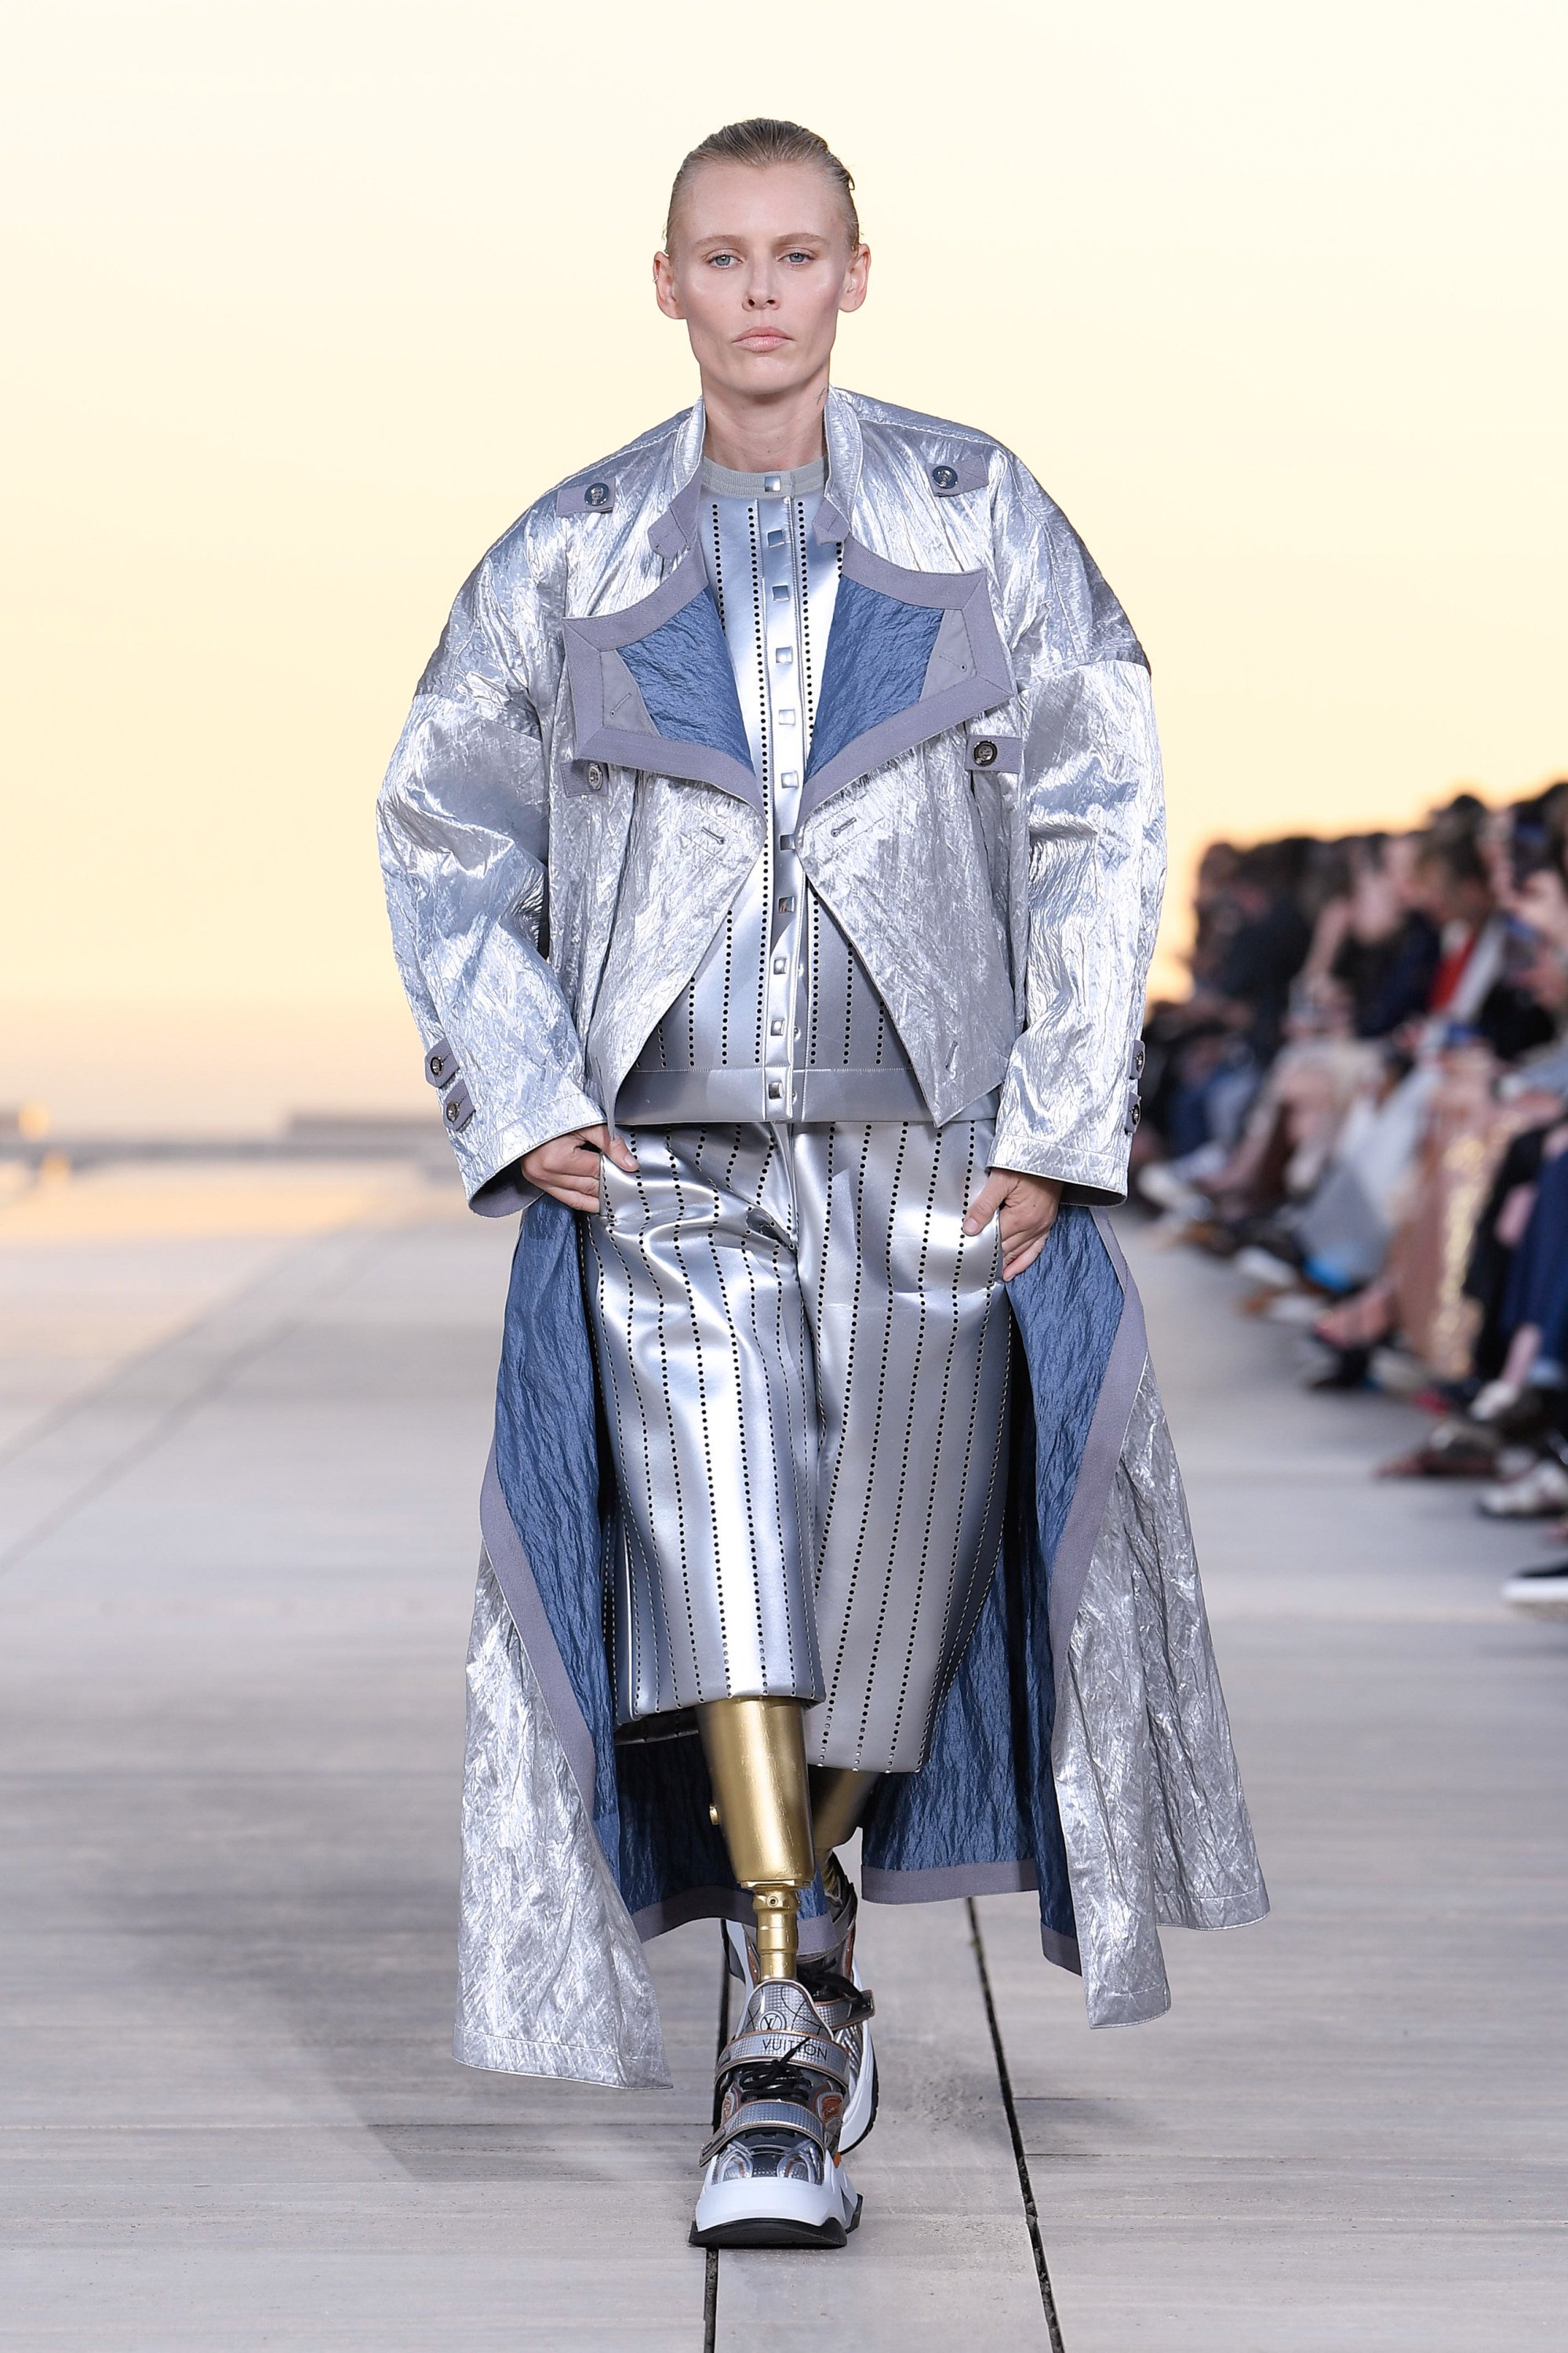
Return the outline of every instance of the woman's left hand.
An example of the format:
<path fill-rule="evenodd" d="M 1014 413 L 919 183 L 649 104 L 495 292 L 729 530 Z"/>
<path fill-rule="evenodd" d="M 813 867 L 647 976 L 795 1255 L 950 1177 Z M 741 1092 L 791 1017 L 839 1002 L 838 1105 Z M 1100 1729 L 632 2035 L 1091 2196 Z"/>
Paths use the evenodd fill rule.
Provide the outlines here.
<path fill-rule="evenodd" d="M 1032 1264 L 1043 1247 L 1059 1209 L 1062 1188 L 1060 1182 L 1000 1167 L 993 1170 L 971 1206 L 964 1221 L 964 1232 L 972 1237 L 982 1233 L 994 1214 L 998 1219 L 1004 1280 L 1012 1280 Z"/>

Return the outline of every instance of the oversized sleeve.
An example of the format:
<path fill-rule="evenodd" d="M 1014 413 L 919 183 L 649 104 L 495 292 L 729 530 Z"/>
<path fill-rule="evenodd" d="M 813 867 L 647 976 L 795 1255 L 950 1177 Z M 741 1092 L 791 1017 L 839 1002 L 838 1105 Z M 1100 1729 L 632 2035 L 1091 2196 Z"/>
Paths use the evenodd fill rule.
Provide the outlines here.
<path fill-rule="evenodd" d="M 599 1121 L 604 1114 L 585 1090 L 584 1051 L 570 1009 L 541 942 L 547 899 L 548 800 L 540 716 L 524 674 L 520 643 L 487 557 L 463 588 L 416 694 L 382 788 L 378 807 L 381 856 L 396 957 L 471 1205 L 487 1215 L 516 1210 L 531 1194 L 515 1173 L 521 1156 L 551 1137 Z"/>
<path fill-rule="evenodd" d="M 1016 836 L 1016 932 L 1025 936 L 1024 1021 L 1004 1082 L 991 1165 L 1061 1180 L 1069 1198 L 1109 1204 L 1123 1198 L 1136 1107 L 1145 987 L 1159 920 L 1165 866 L 1163 780 L 1147 662 L 1128 622 L 1077 536 L 1024 469 L 1014 461 L 1013 515 L 999 556 L 1024 730 Z"/>

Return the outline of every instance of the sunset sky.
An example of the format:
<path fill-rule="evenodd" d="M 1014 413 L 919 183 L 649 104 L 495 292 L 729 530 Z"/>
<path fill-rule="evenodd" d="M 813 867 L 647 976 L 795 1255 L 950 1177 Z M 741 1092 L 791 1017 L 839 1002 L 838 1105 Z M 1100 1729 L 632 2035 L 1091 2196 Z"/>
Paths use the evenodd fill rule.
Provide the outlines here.
<path fill-rule="evenodd" d="M 655 313 L 647 276 L 673 166 L 717 122 L 756 111 L 796 115 L 822 131 L 855 171 L 874 263 L 869 303 L 840 337 L 841 382 L 992 429 L 1019 450 L 1083 532 L 1151 652 L 1165 739 L 1173 850 L 1168 940 L 1180 943 L 1192 857 L 1203 839 L 1405 820 L 1465 782 L 1501 798 L 1568 769 L 1564 80 L 1568 13 L 1520 0 L 1333 0 L 1290 11 L 1238 5 L 900 5 L 561 8 L 468 0 L 58 0 L 6 10 L 0 173 L 11 355 L 4 378 L 7 821 L 0 908 L 0 1106 L 36 1098 L 64 1124 L 251 1125 L 299 1105 L 417 1103 L 419 1062 L 386 948 L 370 818 L 377 779 L 452 594 L 484 546 L 539 492 L 694 396 L 683 334 Z"/>

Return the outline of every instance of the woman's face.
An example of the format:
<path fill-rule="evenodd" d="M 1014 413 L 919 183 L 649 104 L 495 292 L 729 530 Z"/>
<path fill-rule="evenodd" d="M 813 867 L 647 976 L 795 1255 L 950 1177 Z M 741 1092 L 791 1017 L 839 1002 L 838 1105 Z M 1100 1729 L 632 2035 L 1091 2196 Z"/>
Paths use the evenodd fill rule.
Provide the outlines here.
<path fill-rule="evenodd" d="M 869 254 L 864 246 L 850 249 L 844 209 L 828 177 L 812 164 L 749 165 L 713 162 L 699 168 L 682 195 L 671 227 L 670 251 L 655 256 L 656 297 L 666 316 L 684 321 L 705 387 L 752 399 L 787 396 L 826 375 L 839 313 L 857 310 L 865 299 Z"/>

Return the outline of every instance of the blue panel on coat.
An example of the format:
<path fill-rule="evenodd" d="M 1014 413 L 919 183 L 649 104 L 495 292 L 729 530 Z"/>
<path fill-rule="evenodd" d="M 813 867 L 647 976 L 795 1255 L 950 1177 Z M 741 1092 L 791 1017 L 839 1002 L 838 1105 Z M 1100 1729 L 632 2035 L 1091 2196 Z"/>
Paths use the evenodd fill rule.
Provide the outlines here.
<path fill-rule="evenodd" d="M 945 608 L 910 604 L 846 577 L 839 583 L 812 736 L 806 776 L 816 773 L 857 738 L 919 701 Z"/>
<path fill-rule="evenodd" d="M 497 1389 L 496 1465 L 507 1507 L 595 1750 L 595 1826 L 612 1856 L 618 1845 L 617 1795 L 614 1761 L 614 1704 L 604 1638 L 603 1592 L 615 1493 L 605 1492 L 594 1365 L 584 1308 L 575 1216 L 563 1206 L 547 1198 L 536 1202 L 523 1220 L 510 1281 Z"/>
<path fill-rule="evenodd" d="M 722 626 L 711 591 L 706 589 L 646 637 L 618 649 L 639 689 L 649 715 L 662 735 L 722 751 L 751 770 L 752 762 Z"/>

